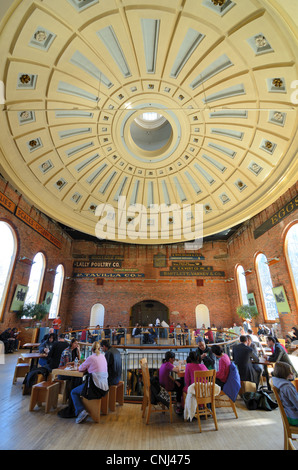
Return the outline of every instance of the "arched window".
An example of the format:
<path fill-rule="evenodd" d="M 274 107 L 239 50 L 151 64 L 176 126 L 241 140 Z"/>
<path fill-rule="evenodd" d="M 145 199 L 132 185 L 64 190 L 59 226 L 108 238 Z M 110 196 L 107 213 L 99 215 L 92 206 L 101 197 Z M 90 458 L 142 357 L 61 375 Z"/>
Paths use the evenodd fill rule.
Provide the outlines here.
<path fill-rule="evenodd" d="M 262 302 L 264 309 L 264 316 L 266 321 L 273 321 L 279 318 L 276 304 L 272 289 L 273 286 L 269 267 L 266 256 L 262 253 L 259 253 L 256 258 L 256 270 L 258 278 L 261 294 Z"/>
<path fill-rule="evenodd" d="M 54 282 L 53 291 L 53 296 L 49 313 L 49 318 L 56 318 L 58 315 L 60 304 L 62 290 L 64 278 L 64 268 L 62 264 L 61 264 L 57 266 L 56 271 Z"/>
<path fill-rule="evenodd" d="M 28 289 L 24 304 L 26 305 L 30 303 L 38 303 L 39 301 L 41 289 L 42 284 L 45 270 L 45 256 L 40 252 L 35 255 L 31 269 L 28 284 L 29 289 Z"/>
<path fill-rule="evenodd" d="M 4 308 L 5 301 L 9 286 L 12 274 L 12 270 L 14 263 L 17 250 L 17 239 L 15 234 L 13 230 L 8 223 L 0 220 L 0 320 L 2 320 Z"/>
<path fill-rule="evenodd" d="M 287 232 L 285 239 L 285 256 L 289 271 L 293 289 L 297 304 L 298 306 L 298 222 L 291 226 Z"/>
<path fill-rule="evenodd" d="M 244 273 L 244 269 L 242 265 L 238 265 L 236 271 L 237 280 L 238 286 L 239 295 L 241 303 L 241 305 L 248 305 L 247 293 L 248 293 L 247 287 L 245 274 Z"/>

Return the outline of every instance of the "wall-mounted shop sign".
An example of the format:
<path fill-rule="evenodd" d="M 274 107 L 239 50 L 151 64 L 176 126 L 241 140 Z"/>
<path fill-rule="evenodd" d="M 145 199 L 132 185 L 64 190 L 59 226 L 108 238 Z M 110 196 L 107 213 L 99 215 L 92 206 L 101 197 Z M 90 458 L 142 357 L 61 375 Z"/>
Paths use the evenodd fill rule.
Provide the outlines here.
<path fill-rule="evenodd" d="M 91 260 L 85 261 L 82 260 L 78 261 L 74 261 L 73 266 L 75 268 L 121 268 L 122 264 L 122 261 L 114 261 L 106 260 L 94 261 L 96 260 L 89 261 Z"/>
<path fill-rule="evenodd" d="M 185 261 L 193 260 L 197 260 L 201 259 L 204 260 L 205 258 L 204 256 L 200 254 L 196 254 L 188 253 L 181 254 L 177 253 L 179 254 L 174 254 L 169 257 L 170 260 L 187 260 Z"/>
<path fill-rule="evenodd" d="M 105 260 L 114 261 L 123 261 L 124 259 L 124 257 L 120 255 L 107 255 L 109 254 L 101 255 L 92 255 L 76 254 L 72 254 L 73 258 L 78 259 L 98 260 L 100 260 L 107 261 Z"/>
<path fill-rule="evenodd" d="M 54 245 L 60 249 L 61 249 L 62 245 L 60 241 L 56 238 L 49 232 L 31 217 L 21 209 L 18 206 L 15 211 L 15 216 L 34 230 Z"/>
<path fill-rule="evenodd" d="M 133 273 L 129 272 L 131 273 L 74 273 L 73 276 L 75 278 L 142 278 L 146 275 L 143 273 Z"/>
<path fill-rule="evenodd" d="M 160 271 L 160 276 L 169 276 L 173 277 L 182 276 L 186 277 L 189 276 L 194 276 L 198 277 L 205 276 L 212 277 L 210 276 L 219 277 L 225 277 L 225 272 L 223 271 L 215 271 L 211 270 L 199 271 L 176 271 L 170 270 L 172 271 Z"/>
<path fill-rule="evenodd" d="M 14 213 L 16 206 L 16 204 L 7 197 L 1 192 L 0 193 L 0 204 L 4 207 L 9 211 L 13 213 Z"/>
<path fill-rule="evenodd" d="M 262 224 L 256 229 L 254 231 L 254 238 L 256 239 L 262 235 L 280 222 L 297 209 L 298 205 L 298 195 L 291 200 L 291 201 L 286 204 L 278 211 L 274 214 L 266 221 Z"/>
<path fill-rule="evenodd" d="M 119 269 L 114 269 L 114 272 L 122 273 L 126 272 L 124 273 L 134 273 L 139 271 L 139 269 L 137 268 L 123 268 Z"/>
<path fill-rule="evenodd" d="M 196 273 L 204 271 L 213 271 L 213 267 L 211 266 L 185 266 L 181 265 L 179 266 L 173 266 L 169 269 L 172 271 L 193 271 Z"/>
<path fill-rule="evenodd" d="M 201 266 L 202 266 L 202 262 L 185 262 L 181 263 L 176 261 L 174 261 L 171 263 L 172 267 L 187 267 L 191 268 L 196 269 Z"/>

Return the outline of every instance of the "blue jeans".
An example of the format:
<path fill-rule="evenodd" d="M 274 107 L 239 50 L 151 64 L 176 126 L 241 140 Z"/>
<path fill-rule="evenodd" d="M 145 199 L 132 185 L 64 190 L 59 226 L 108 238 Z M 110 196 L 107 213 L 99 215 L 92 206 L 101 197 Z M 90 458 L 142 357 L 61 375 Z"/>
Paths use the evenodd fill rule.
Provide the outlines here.
<path fill-rule="evenodd" d="M 84 407 L 82 401 L 80 397 L 82 392 L 84 388 L 84 384 L 82 384 L 77 387 L 71 390 L 71 398 L 72 398 L 75 410 L 76 415 L 77 417 L 82 410 L 83 412 Z"/>

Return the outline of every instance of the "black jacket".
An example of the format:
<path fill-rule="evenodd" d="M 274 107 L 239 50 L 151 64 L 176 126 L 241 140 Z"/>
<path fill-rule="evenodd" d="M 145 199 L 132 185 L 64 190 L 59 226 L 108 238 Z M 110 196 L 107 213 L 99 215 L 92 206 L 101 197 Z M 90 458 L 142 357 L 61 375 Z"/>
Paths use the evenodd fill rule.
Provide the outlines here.
<path fill-rule="evenodd" d="M 110 347 L 108 351 L 105 353 L 105 357 L 107 361 L 108 367 L 108 382 L 109 386 L 113 385 L 117 385 L 121 380 L 122 372 L 122 360 L 121 355 L 118 349 L 111 347 Z"/>
<path fill-rule="evenodd" d="M 250 347 L 243 343 L 239 344 L 234 346 L 233 349 L 233 360 L 235 364 L 236 364 L 238 368 L 241 381 L 246 381 L 258 383 L 258 374 L 254 368 L 252 363 L 252 359 L 258 363 L 258 358 Z"/>
<path fill-rule="evenodd" d="M 59 367 L 62 352 L 66 349 L 69 345 L 67 341 L 57 341 L 55 342 L 54 342 L 52 347 L 47 357 L 48 363 L 51 370 Z"/>

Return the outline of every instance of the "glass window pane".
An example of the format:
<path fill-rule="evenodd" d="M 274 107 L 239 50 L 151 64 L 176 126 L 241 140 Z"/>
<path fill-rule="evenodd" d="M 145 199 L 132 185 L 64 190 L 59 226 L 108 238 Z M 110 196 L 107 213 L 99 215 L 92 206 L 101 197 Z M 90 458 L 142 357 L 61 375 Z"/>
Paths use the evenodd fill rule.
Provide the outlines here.
<path fill-rule="evenodd" d="M 38 303 L 41 285 L 43 278 L 45 267 L 45 259 L 43 253 L 37 253 L 34 258 L 30 273 L 30 276 L 28 284 L 29 288 L 25 300 L 25 305 L 32 303 Z"/>
<path fill-rule="evenodd" d="M 1 315 L 10 278 L 12 268 L 16 253 L 16 243 L 14 235 L 12 230 L 10 226 L 6 223 L 1 221 L 0 224 L 0 319 Z"/>
<path fill-rule="evenodd" d="M 272 284 L 271 276 L 269 267 L 267 263 L 267 257 L 263 254 L 259 254 L 257 257 L 257 265 L 261 287 L 261 294 L 263 297 L 266 312 L 265 313 L 267 320 L 274 320 L 278 318 L 278 312 L 274 296 L 272 290 L 273 285 Z"/>
<path fill-rule="evenodd" d="M 240 292 L 240 296 L 242 300 L 242 305 L 248 305 L 247 293 L 248 293 L 246 280 L 243 266 L 239 265 L 237 268 L 238 286 L 239 284 Z"/>
<path fill-rule="evenodd" d="M 298 293 L 298 224 L 294 224 L 288 231 L 286 241 L 287 239 L 287 252 L 289 264 L 289 266 L 291 270 L 294 283 L 296 289 L 296 293 Z"/>
<path fill-rule="evenodd" d="M 54 293 L 52 300 L 49 314 L 49 318 L 53 318 L 57 317 L 59 309 L 61 295 L 63 283 L 64 275 L 64 269 L 62 265 L 61 264 L 57 267 L 56 271 L 53 289 L 53 295 Z"/>

